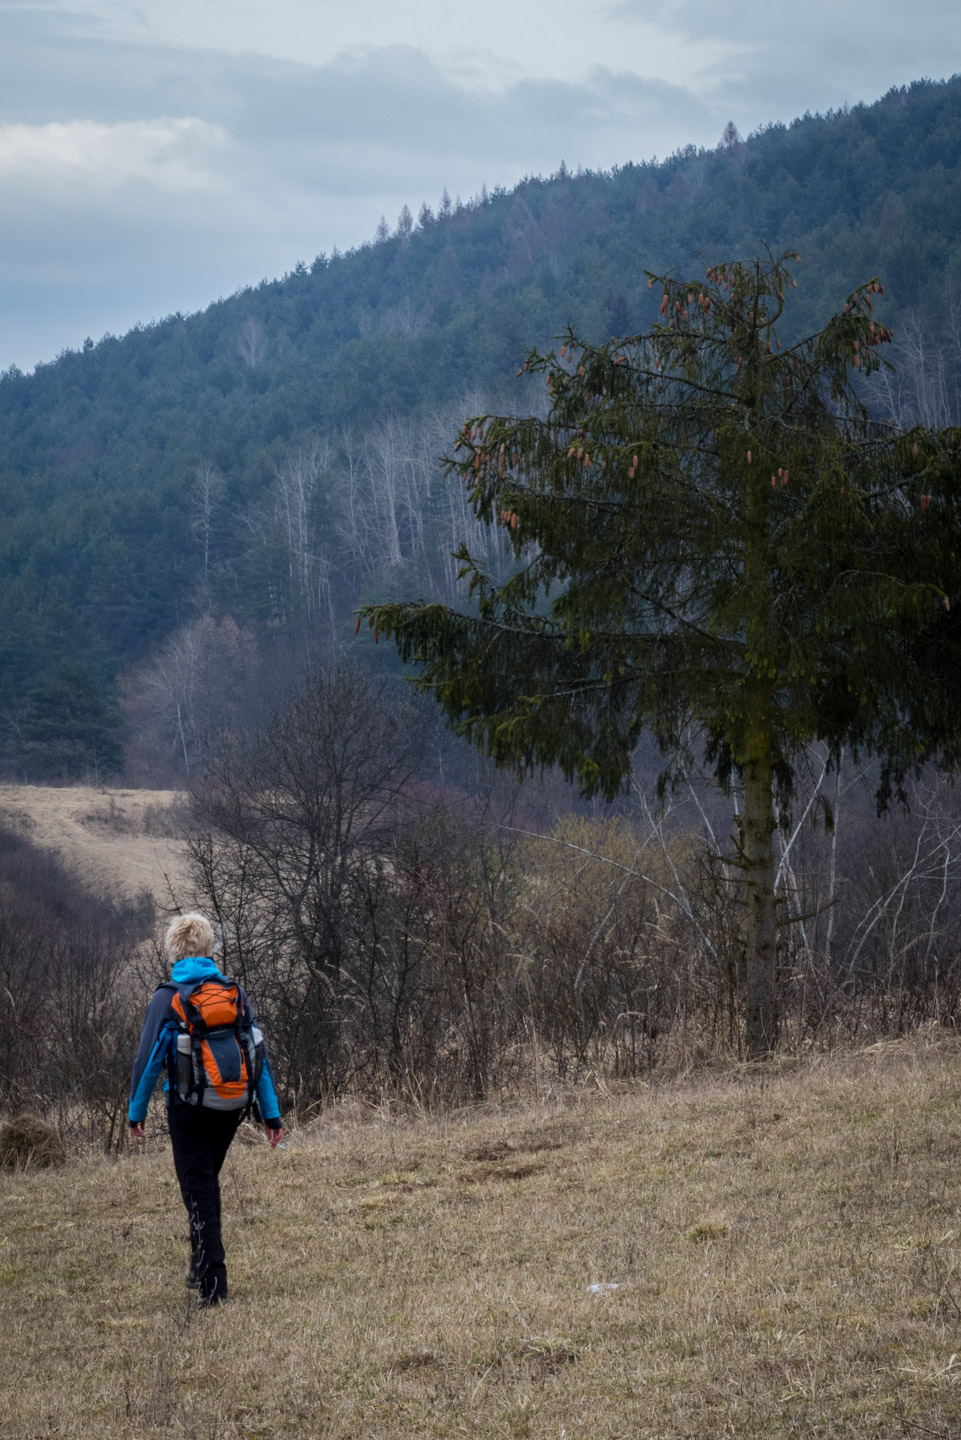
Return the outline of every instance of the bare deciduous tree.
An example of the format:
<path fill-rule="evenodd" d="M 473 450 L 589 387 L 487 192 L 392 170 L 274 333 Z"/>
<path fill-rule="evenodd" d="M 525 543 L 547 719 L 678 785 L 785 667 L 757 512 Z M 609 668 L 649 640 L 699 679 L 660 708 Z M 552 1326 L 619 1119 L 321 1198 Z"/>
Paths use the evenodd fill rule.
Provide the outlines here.
<path fill-rule="evenodd" d="M 207 614 L 173 633 L 156 656 L 121 677 L 122 706 L 130 735 L 128 766 L 134 779 L 174 779 L 177 784 L 191 779 L 198 767 L 202 738 L 209 729 L 236 723 L 253 712 L 258 664 L 256 643 L 252 634 L 239 628 L 230 617 L 219 621 Z"/>
<path fill-rule="evenodd" d="M 351 1065 L 343 1017 L 358 1002 L 363 953 L 390 877 L 386 864 L 394 833 L 406 814 L 405 786 L 411 777 L 416 736 L 389 698 L 387 686 L 344 664 L 334 664 L 308 678 L 304 687 L 249 736 L 220 733 L 208 751 L 204 778 L 193 792 L 187 847 L 198 893 L 224 926 L 226 967 L 260 995 L 287 1091 L 311 1097 L 342 1082 Z"/>
<path fill-rule="evenodd" d="M 213 531 L 213 516 L 224 490 L 223 476 L 210 461 L 205 460 L 196 467 L 194 485 L 191 498 L 192 504 L 192 530 L 199 535 L 202 545 L 202 587 L 205 600 L 209 599 L 209 588 L 211 565 L 211 551 Z"/>
<path fill-rule="evenodd" d="M 250 315 L 241 328 L 236 340 L 236 351 L 243 364 L 251 369 L 261 365 L 269 354 L 270 342 L 265 328 L 261 321 Z"/>

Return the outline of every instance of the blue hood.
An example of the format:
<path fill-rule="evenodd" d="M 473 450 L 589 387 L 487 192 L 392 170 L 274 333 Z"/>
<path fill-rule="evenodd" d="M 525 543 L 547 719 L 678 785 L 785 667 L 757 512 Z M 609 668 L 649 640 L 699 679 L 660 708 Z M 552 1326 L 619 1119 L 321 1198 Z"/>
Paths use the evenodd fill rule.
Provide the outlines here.
<path fill-rule="evenodd" d="M 170 976 L 177 985 L 192 985 L 208 979 L 223 979 L 221 973 L 212 959 L 207 957 L 187 957 L 175 962 Z"/>

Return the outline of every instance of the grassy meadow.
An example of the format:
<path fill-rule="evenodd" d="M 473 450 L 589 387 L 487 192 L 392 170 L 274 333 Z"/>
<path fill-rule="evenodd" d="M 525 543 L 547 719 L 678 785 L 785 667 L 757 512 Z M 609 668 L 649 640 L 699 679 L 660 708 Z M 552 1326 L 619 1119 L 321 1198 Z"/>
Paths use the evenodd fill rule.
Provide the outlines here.
<path fill-rule="evenodd" d="M 172 894 L 178 896 L 186 888 L 182 847 L 177 828 L 182 791 L 83 787 L 0 784 L 0 822 L 57 857 L 97 893 L 132 898 L 144 891 L 152 895 L 162 914 L 170 907 Z"/>
<path fill-rule="evenodd" d="M 159 1118 L 144 1150 L 112 1161 L 88 1155 L 54 1171 L 23 1171 L 1 1177 L 0 1328 L 4 1358 L 0 1435 L 18 1440 L 137 1437 L 201 1440 L 366 1440 L 396 1436 L 587 1437 L 945 1437 L 961 1435 L 961 1046 L 953 1036 L 931 1034 L 794 1066 L 723 1073 L 615 1094 L 596 1087 L 539 1097 L 525 1106 L 411 1119 L 346 1107 L 293 1132 L 277 1153 L 253 1135 L 232 1147 L 222 1180 L 233 1302 L 221 1312 L 192 1311 L 183 1284 L 187 1228 Z"/>

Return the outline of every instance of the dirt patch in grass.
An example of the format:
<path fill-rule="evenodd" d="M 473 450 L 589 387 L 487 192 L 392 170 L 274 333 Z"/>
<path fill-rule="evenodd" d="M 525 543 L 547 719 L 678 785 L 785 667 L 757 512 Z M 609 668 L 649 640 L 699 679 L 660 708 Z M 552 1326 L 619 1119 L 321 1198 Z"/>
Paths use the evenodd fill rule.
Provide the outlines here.
<path fill-rule="evenodd" d="M 958 1437 L 961 1419 L 961 1046 L 935 1034 L 798 1069 L 717 1078 L 582 1102 L 572 1137 L 531 1159 L 531 1140 L 570 1120 L 553 1106 L 419 1122 L 337 1123 L 290 1135 L 287 1150 L 234 1146 L 224 1169 L 224 1214 L 234 1302 L 221 1315 L 194 1313 L 182 1284 L 187 1230 L 165 1142 L 113 1164 L 91 1159 L 58 1171 L 0 1177 L 0 1314 L 9 1387 L 0 1435 L 197 1440 L 493 1436 L 605 1440 L 786 1437 Z M 519 1183 L 464 1183 L 487 1172 Z"/>
<path fill-rule="evenodd" d="M 477 1162 L 492 1162 L 500 1160 L 513 1153 L 514 1147 L 504 1139 L 484 1143 L 467 1149 L 464 1153 L 466 1159 Z"/>
<path fill-rule="evenodd" d="M 488 1165 L 473 1171 L 462 1172 L 459 1178 L 463 1184 L 472 1185 L 491 1182 L 503 1182 L 524 1180 L 542 1171 L 544 1167 L 534 1164 L 509 1166 Z"/>

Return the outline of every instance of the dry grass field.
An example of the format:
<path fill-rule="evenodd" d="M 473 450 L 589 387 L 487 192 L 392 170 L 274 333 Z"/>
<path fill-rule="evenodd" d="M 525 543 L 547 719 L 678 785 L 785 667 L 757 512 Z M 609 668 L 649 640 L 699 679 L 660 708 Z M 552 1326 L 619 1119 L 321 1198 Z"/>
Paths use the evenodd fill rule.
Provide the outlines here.
<path fill-rule="evenodd" d="M 20 1440 L 139 1437 L 199 1440 L 351 1440 L 469 1436 L 644 1440 L 689 1437 L 954 1437 L 961 1434 L 961 1047 L 953 1036 L 931 1034 L 792 1067 L 715 1075 L 614 1095 L 596 1087 L 534 1099 L 525 1107 L 410 1119 L 345 1107 L 291 1134 L 286 1150 L 236 1143 L 224 1169 L 224 1207 L 234 1301 L 221 1312 L 193 1312 L 184 1291 L 185 1222 L 160 1124 L 142 1154 L 74 1160 L 62 1169 L 0 1178 L 0 1330 L 4 1358 L 0 1434 Z"/>
<path fill-rule="evenodd" d="M 56 853 L 69 868 L 76 871 L 96 892 L 132 898 L 145 889 L 151 893 L 163 913 L 171 906 L 171 886 L 176 892 L 183 888 L 182 861 L 170 818 L 181 797 L 179 792 L 123 789 L 98 789 L 80 786 L 59 788 L 28 785 L 1 785 L 0 790 L 0 820 L 42 848 Z"/>

